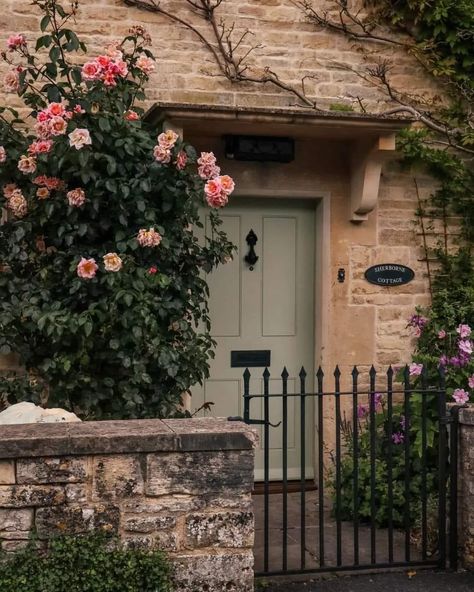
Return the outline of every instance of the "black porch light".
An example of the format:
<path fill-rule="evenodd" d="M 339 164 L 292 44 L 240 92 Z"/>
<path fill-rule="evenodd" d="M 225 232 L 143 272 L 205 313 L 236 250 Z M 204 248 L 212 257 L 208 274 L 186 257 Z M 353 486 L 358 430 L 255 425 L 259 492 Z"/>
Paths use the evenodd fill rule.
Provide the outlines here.
<path fill-rule="evenodd" d="M 236 160 L 245 161 L 272 162 L 288 163 L 293 161 L 295 156 L 294 139 L 286 137 L 261 136 L 239 135 L 228 135 L 224 137 L 225 139 L 225 153 L 227 158 Z"/>

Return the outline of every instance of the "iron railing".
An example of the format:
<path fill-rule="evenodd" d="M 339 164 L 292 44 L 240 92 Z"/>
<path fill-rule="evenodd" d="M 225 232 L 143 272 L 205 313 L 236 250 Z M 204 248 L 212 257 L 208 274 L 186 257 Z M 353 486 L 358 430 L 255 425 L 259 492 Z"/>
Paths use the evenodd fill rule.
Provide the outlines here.
<path fill-rule="evenodd" d="M 262 393 L 250 391 L 251 374 L 247 368 L 244 373 L 244 422 L 261 426 L 263 463 L 263 508 L 256 511 L 257 535 L 261 534 L 256 551 L 257 575 L 272 575 L 372 569 L 414 566 L 434 566 L 445 569 L 448 558 L 451 569 L 457 568 L 457 409 L 448 414 L 444 376 L 441 371 L 435 379 L 424 370 L 419 377 L 411 377 L 407 366 L 397 381 L 391 366 L 381 379 L 373 366 L 366 376 L 354 366 L 346 389 L 341 388 L 342 379 L 341 370 L 337 366 L 333 374 L 334 388 L 327 391 L 324 372 L 320 367 L 315 376 L 315 389 L 308 392 L 309 379 L 303 367 L 296 379 L 298 389 L 289 389 L 291 379 L 286 367 L 281 374 L 281 393 L 270 392 L 270 373 L 267 367 L 262 374 Z M 291 493 L 295 485 L 289 478 L 289 429 L 296 426 L 298 434 L 292 450 L 298 449 L 299 471 L 298 492 Z M 271 483 L 269 475 L 274 474 L 275 452 L 272 441 L 282 442 L 278 465 L 279 483 Z M 429 503 L 437 506 L 436 526 L 432 525 L 433 516 Z M 382 497 L 388 516 L 380 520 Z M 415 529 L 419 533 L 418 546 L 414 545 L 413 536 Z M 307 470 L 309 460 L 315 469 L 311 476 Z M 397 413 L 402 427 L 396 432 Z M 314 516 L 307 504 L 317 507 Z M 348 519 L 348 490 L 351 500 Z M 369 483 L 370 494 L 367 500 L 367 479 Z M 395 459 L 403 466 L 402 475 Z M 352 472 L 348 485 L 348 466 Z M 432 549 L 432 537 L 436 542 L 436 548 Z M 315 413 L 307 414 L 310 405 Z M 295 558 L 295 545 L 300 548 Z M 335 539 L 328 534 L 335 530 Z M 290 413 L 289 402 L 295 416 Z M 400 496 L 404 499 L 400 509 Z"/>

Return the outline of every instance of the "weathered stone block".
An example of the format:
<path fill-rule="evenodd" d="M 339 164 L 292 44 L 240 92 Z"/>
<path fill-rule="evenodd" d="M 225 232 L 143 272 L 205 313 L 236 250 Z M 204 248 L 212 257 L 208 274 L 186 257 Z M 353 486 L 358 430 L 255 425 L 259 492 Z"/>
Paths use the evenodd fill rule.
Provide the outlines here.
<path fill-rule="evenodd" d="M 251 491 L 253 484 L 253 451 L 225 451 L 221 452 L 201 452 L 185 453 L 151 454 L 147 456 L 147 477 L 146 494 L 152 496 L 177 493 L 198 494 L 220 493 L 227 492 L 232 496 Z"/>
<path fill-rule="evenodd" d="M 0 509 L 0 540 L 11 539 L 27 539 L 33 524 L 33 509 Z"/>
<path fill-rule="evenodd" d="M 190 555 L 183 555 L 174 559 L 174 591 L 193 592 L 221 592 L 225 591 L 236 592 L 253 592 L 254 588 L 253 561 L 253 555 L 252 550 L 236 553 L 225 553 Z"/>
<path fill-rule="evenodd" d="M 115 506 L 109 506 L 99 505 L 95 507 L 70 506 L 49 508 L 41 508 L 37 510 L 35 524 L 39 538 L 45 539 L 62 534 L 78 534 L 94 530 L 102 530 L 108 532 L 117 532 L 119 527 L 120 515 L 119 509 Z"/>
<path fill-rule="evenodd" d="M 64 503 L 65 499 L 65 493 L 63 488 L 59 486 L 35 485 L 13 485 L 11 486 L 0 486 L 0 507 L 7 508 L 35 507 L 50 506 L 58 505 Z"/>
<path fill-rule="evenodd" d="M 204 497 L 200 497 L 188 495 L 175 494 L 158 498 L 160 499 L 143 497 L 124 500 L 121 504 L 121 508 L 124 513 L 138 514 L 143 513 L 162 513 L 179 515 L 185 513 L 200 510 L 206 507 L 207 503 Z"/>
<path fill-rule="evenodd" d="M 108 456 L 98 456 L 93 459 L 93 485 L 92 500 L 108 500 L 132 497 L 143 494 L 144 485 L 139 455 L 110 455 Z"/>
<path fill-rule="evenodd" d="M 17 482 L 26 484 L 65 483 L 77 483 L 85 481 L 88 475 L 88 459 L 85 457 L 60 457 L 56 458 L 45 458 L 21 459 L 17 461 Z"/>
<path fill-rule="evenodd" d="M 251 548 L 253 544 L 254 521 L 252 512 L 220 512 L 222 513 L 205 514 L 203 513 L 190 515 L 186 520 L 186 539 L 185 543 L 187 548 L 219 547 L 222 548 Z"/>
<path fill-rule="evenodd" d="M 175 531 L 162 531 L 149 535 L 133 534 L 125 533 L 122 538 L 127 548 L 142 549 L 152 549 L 159 548 L 165 551 L 175 551 L 179 550 L 178 535 Z"/>
<path fill-rule="evenodd" d="M 6 485 L 15 483 L 15 467 L 13 461 L 0 461 L 0 485 Z"/>
<path fill-rule="evenodd" d="M 122 522 L 124 530 L 129 532 L 146 533 L 152 533 L 161 530 L 173 528 L 176 526 L 176 518 L 171 516 L 156 516 L 150 515 L 148 516 L 141 516 L 137 517 L 133 516 L 128 516 L 124 518 Z"/>

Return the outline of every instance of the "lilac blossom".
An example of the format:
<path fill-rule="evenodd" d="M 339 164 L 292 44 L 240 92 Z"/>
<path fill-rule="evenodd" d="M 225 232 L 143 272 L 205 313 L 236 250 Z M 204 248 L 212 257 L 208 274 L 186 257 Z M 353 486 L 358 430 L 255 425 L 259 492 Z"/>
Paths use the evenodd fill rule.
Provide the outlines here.
<path fill-rule="evenodd" d="M 469 325 L 465 324 L 461 324 L 457 327 L 456 332 L 460 335 L 461 339 L 468 338 L 471 334 L 471 329 Z"/>
<path fill-rule="evenodd" d="M 392 435 L 392 440 L 394 444 L 400 444 L 404 443 L 404 434 L 401 432 L 397 432 L 393 434 Z"/>
<path fill-rule="evenodd" d="M 471 355 L 473 350 L 472 349 L 472 343 L 470 340 L 466 339 L 460 339 L 458 343 L 458 347 L 460 351 L 460 352 L 464 352 L 466 354 Z"/>
<path fill-rule="evenodd" d="M 359 403 L 357 409 L 357 415 L 359 419 L 362 419 L 366 417 L 368 413 L 369 410 L 367 405 L 366 405 Z"/>
<path fill-rule="evenodd" d="M 420 376 L 423 370 L 423 364 L 412 363 L 409 367 L 409 370 L 410 376 Z"/>

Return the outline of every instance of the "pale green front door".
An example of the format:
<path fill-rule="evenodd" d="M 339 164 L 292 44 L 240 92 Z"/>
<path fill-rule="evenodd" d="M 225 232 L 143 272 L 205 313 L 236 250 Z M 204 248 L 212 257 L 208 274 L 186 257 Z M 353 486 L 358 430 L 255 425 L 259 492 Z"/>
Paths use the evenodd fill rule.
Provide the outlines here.
<path fill-rule="evenodd" d="M 231 367 L 231 352 L 262 350 L 271 350 L 270 392 L 281 393 L 281 373 L 285 365 L 289 373 L 288 390 L 292 392 L 299 388 L 299 371 L 303 365 L 308 375 L 307 388 L 310 393 L 314 383 L 314 349 L 315 213 L 313 201 L 241 198 L 232 200 L 232 204 L 222 210 L 223 228 L 238 249 L 232 261 L 220 267 L 209 276 L 212 334 L 217 342 L 215 358 L 211 363 L 210 378 L 205 381 L 204 388 L 193 388 L 192 407 L 196 409 L 205 402 L 214 402 L 210 413 L 217 417 L 243 416 L 243 367 Z M 288 404 L 289 417 L 288 434 L 288 478 L 300 478 L 299 440 L 300 436 L 300 415 L 298 399 L 290 398 Z M 281 428 L 270 428 L 270 479 L 281 479 Z M 244 259 L 249 250 L 246 238 L 251 229 L 258 238 L 255 250 L 259 258 L 252 271 Z M 262 374 L 265 367 L 251 368 L 251 393 L 261 393 L 263 388 Z M 313 410 L 308 402 L 306 412 L 307 450 L 311 450 Z M 276 424 L 281 418 L 281 399 L 275 399 L 270 406 L 271 421 Z M 263 476 L 263 454 L 259 449 L 256 461 L 256 479 Z M 251 417 L 258 418 L 262 416 L 261 400 L 255 400 L 251 407 Z M 312 458 L 307 454 L 306 463 L 307 477 L 312 474 Z"/>

